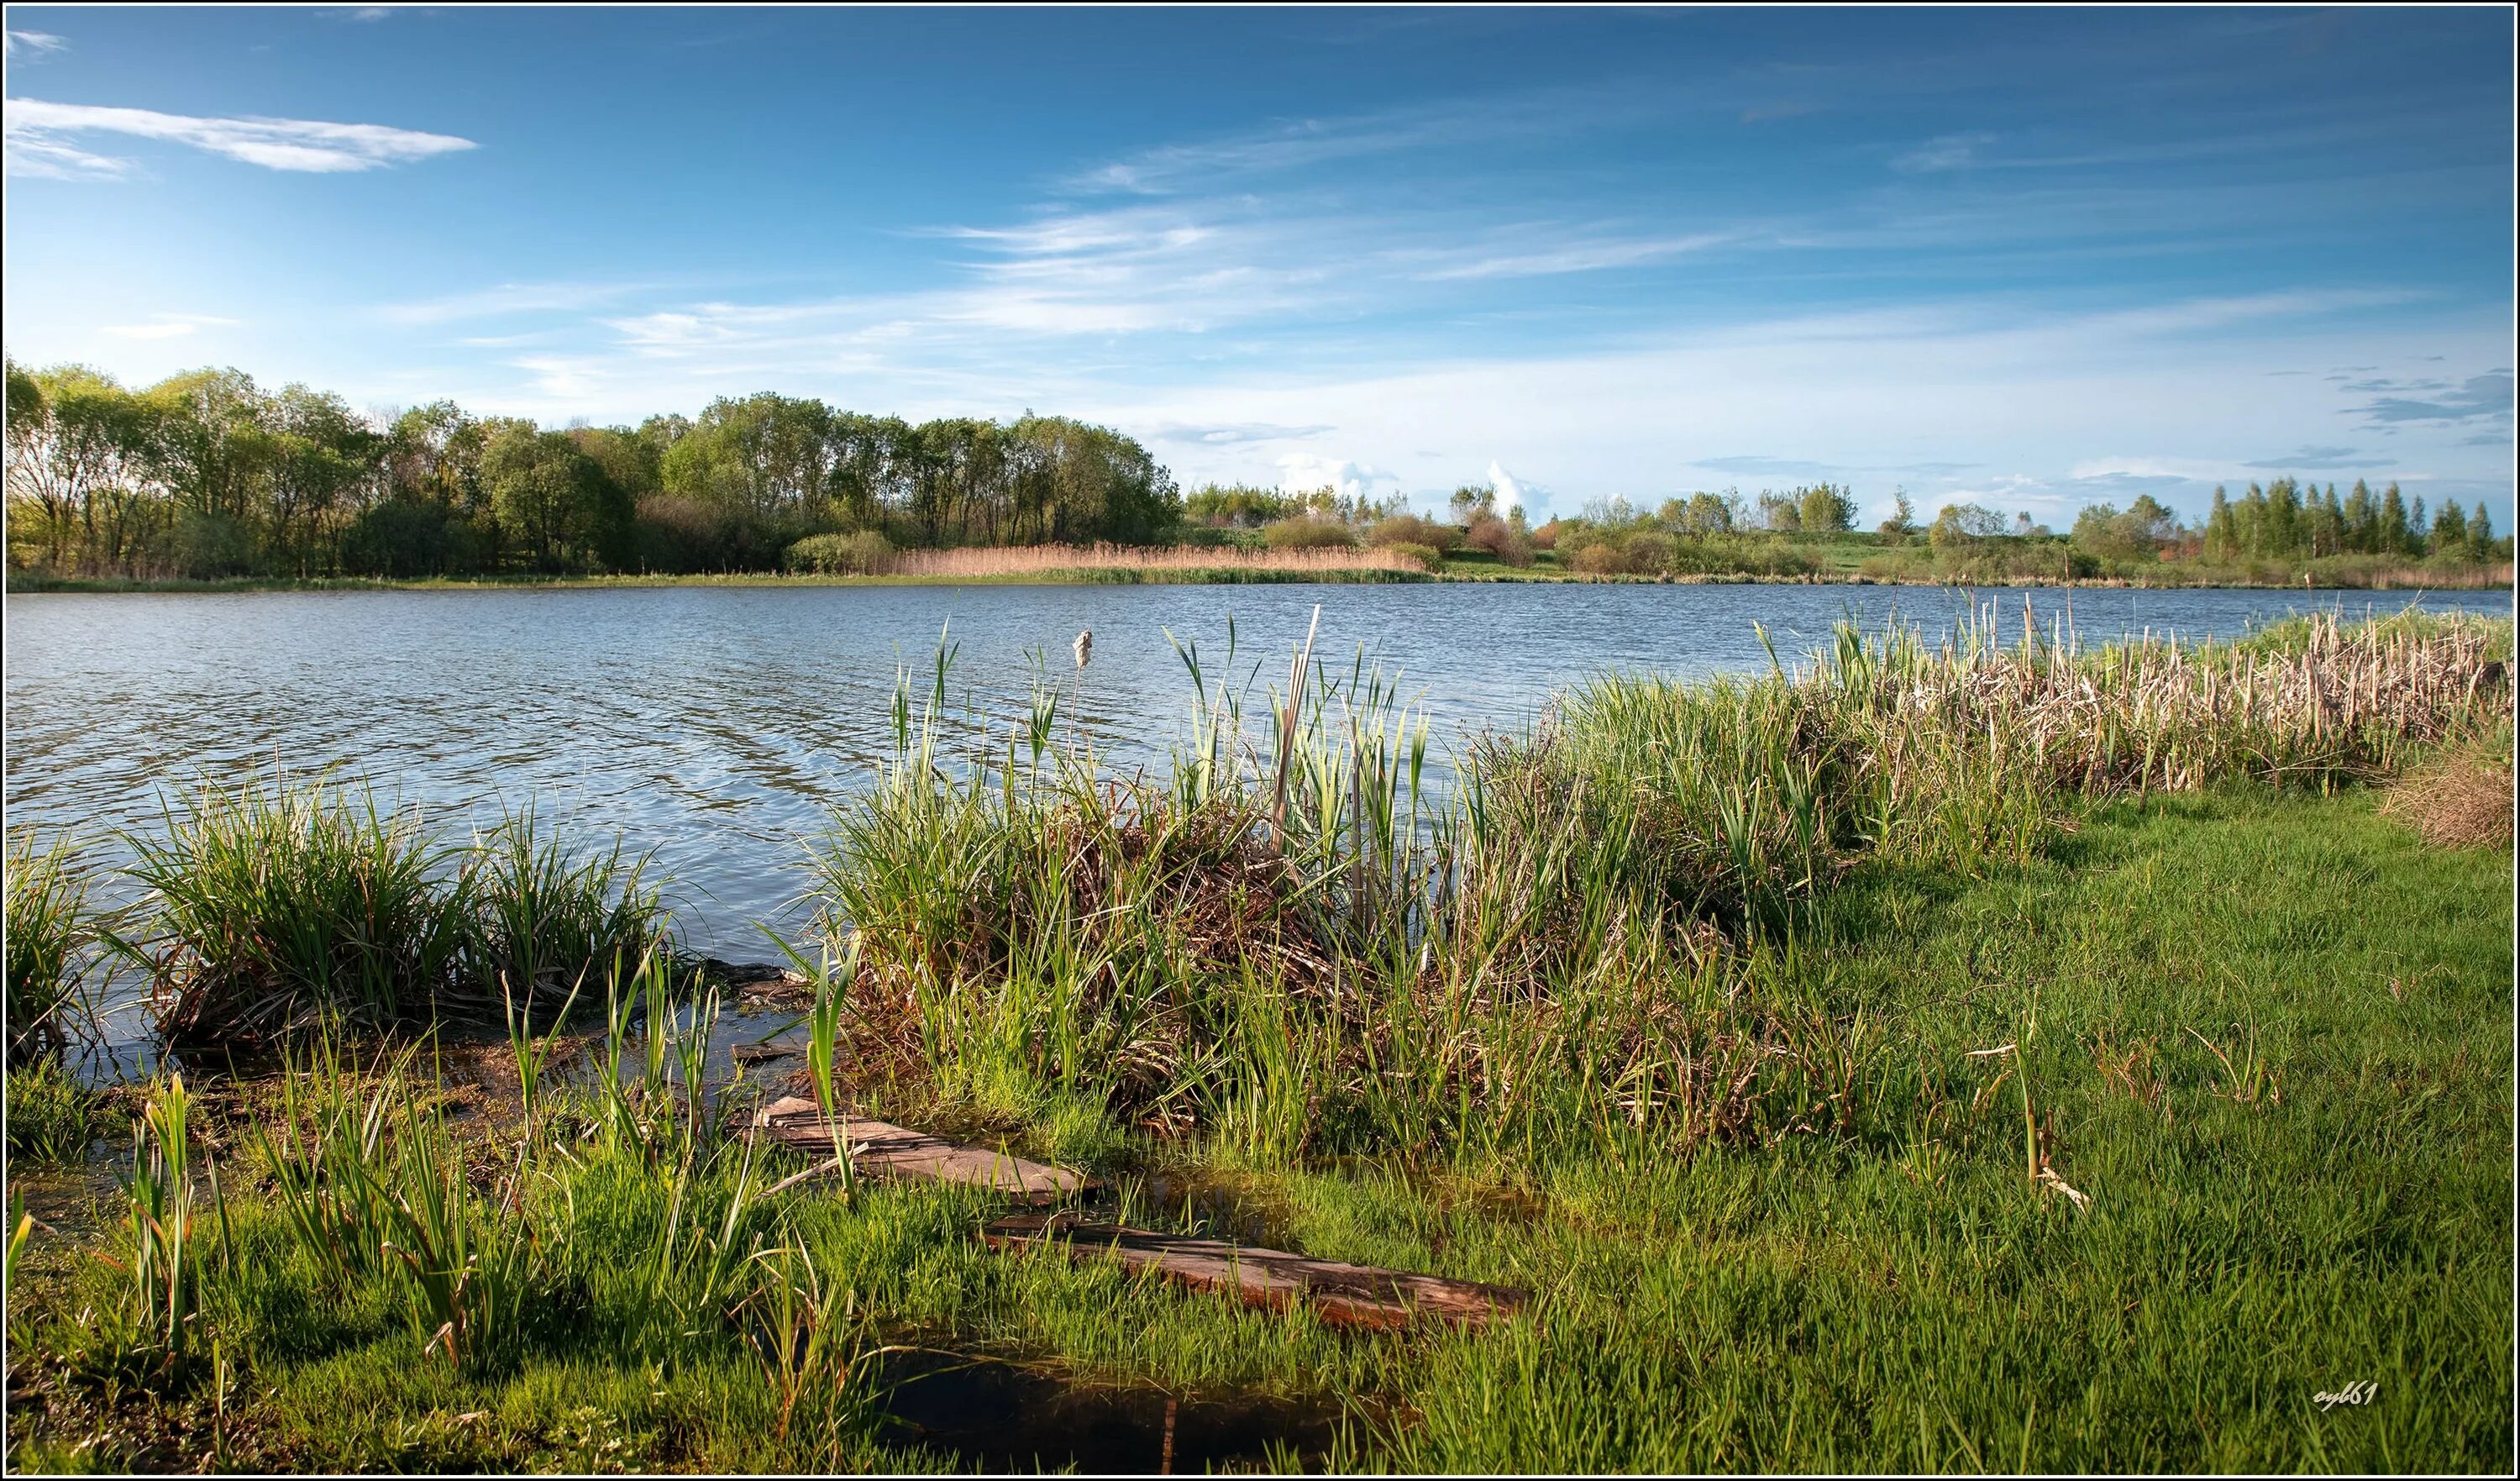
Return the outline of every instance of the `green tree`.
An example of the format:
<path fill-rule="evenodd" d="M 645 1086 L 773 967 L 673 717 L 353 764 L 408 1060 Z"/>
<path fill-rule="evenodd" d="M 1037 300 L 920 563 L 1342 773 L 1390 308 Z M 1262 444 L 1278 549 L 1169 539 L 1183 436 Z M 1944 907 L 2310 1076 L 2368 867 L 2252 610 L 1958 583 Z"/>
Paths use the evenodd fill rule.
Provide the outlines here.
<path fill-rule="evenodd" d="M 1839 533 L 1851 529 L 1856 513 L 1856 506 L 1848 488 L 1823 482 L 1803 490 L 1798 501 L 1799 528 L 1810 533 Z"/>
<path fill-rule="evenodd" d="M 2217 484 L 2212 498 L 2203 542 L 2203 550 L 2208 561 L 2227 561 L 2236 558 L 2239 553 L 2239 542 L 2235 516 L 2224 487 Z"/>
<path fill-rule="evenodd" d="M 2398 484 L 2393 480 L 2382 494 L 2376 523 L 2375 554 L 2411 555 L 2413 544 L 2407 508 Z"/>
<path fill-rule="evenodd" d="M 608 547 L 615 546 L 628 524 L 630 512 L 627 496 L 566 433 L 542 431 L 524 424 L 503 426 L 492 437 L 483 460 L 495 521 L 511 550 L 534 570 L 551 571 L 588 568 L 600 564 Z"/>
<path fill-rule="evenodd" d="M 12 362 L 7 365 L 8 466 L 7 488 L 12 538 L 40 553 L 37 559 L 54 569 L 128 569 L 138 558 L 146 506 L 153 502 L 143 480 L 150 424 L 136 398 L 108 376 L 77 365 L 33 374 Z"/>
<path fill-rule="evenodd" d="M 2435 556 L 2466 557 L 2468 546 L 2468 519 L 2456 500 L 2446 500 L 2432 518 L 2429 534 L 2429 549 Z"/>

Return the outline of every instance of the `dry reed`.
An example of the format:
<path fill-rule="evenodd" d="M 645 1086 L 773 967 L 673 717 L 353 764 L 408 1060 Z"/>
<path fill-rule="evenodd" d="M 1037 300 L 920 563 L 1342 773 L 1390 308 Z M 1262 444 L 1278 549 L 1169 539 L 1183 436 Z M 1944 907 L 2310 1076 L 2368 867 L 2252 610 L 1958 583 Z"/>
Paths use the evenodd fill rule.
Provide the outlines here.
<path fill-rule="evenodd" d="M 2498 753 L 2462 749 L 2415 771 L 2391 788 L 2381 813 L 2413 828 L 2431 845 L 2447 848 L 2510 848 L 2514 835 L 2515 778 L 2507 747 Z"/>
<path fill-rule="evenodd" d="M 1299 574 L 1372 571 L 1422 573 L 1425 568 L 1420 560 L 1388 548 L 1268 550 L 1253 551 L 1223 547 L 1133 547 L 1100 543 L 1090 546 L 1049 545 L 901 552 L 885 562 L 882 573 L 901 576 L 980 578 L 1051 574 L 1077 571 L 1218 571 Z"/>

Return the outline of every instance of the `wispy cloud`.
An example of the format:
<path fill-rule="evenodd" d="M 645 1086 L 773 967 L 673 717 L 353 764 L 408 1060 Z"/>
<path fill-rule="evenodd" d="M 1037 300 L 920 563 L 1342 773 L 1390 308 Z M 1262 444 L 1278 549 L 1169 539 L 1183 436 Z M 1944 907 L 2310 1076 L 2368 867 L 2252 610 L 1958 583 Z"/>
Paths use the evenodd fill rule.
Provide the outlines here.
<path fill-rule="evenodd" d="M 5 56 L 8 61 L 24 63 L 67 49 L 68 42 L 59 35 L 31 30 L 6 29 L 5 34 Z"/>
<path fill-rule="evenodd" d="M 10 173 L 50 178 L 114 178 L 128 173 L 134 162 L 126 158 L 101 155 L 69 141 L 99 133 L 179 144 L 264 168 L 288 172 L 337 173 L 374 169 L 476 148 L 472 140 L 388 126 L 262 117 L 200 117 L 136 109 L 66 104 L 11 97 L 5 103 L 6 157 Z"/>
<path fill-rule="evenodd" d="M 2253 461 L 2242 464 L 2243 468 L 2286 472 L 2345 470 L 2372 467 L 2387 460 L 2363 454 L 2356 448 L 2340 446 L 2303 446 L 2290 457 Z"/>
<path fill-rule="evenodd" d="M 203 328 L 234 327 L 243 322 L 235 319 L 210 315 L 159 313 L 148 316 L 147 323 L 101 326 L 101 333 L 119 338 L 133 340 L 170 339 L 192 336 Z"/>
<path fill-rule="evenodd" d="M 2469 378 L 2456 387 L 2429 397 L 2395 394 L 2383 395 L 2349 412 L 2374 425 L 2407 424 L 2452 424 L 2512 416 L 2515 402 L 2515 381 L 2511 372 L 2499 371 Z M 2367 391 L 2430 389 L 2446 382 L 2411 382 L 2364 381 L 2345 388 Z"/>
<path fill-rule="evenodd" d="M 1980 150 L 1995 140 L 1994 134 L 1979 132 L 1942 135 L 1894 157 L 1891 162 L 1893 168 L 1905 173 L 1925 173 L 1962 169 L 1978 162 Z"/>
<path fill-rule="evenodd" d="M 1442 103 L 1358 114 L 1289 119 L 1211 139 L 1150 148 L 1071 174 L 1058 183 L 1065 192 L 1162 195 L 1188 189 L 1209 190 L 1236 178 L 1291 171 L 1337 161 L 1409 151 L 1464 147 L 1502 139 L 1527 141 L 1540 134 L 1579 131 L 1671 112 L 1670 100 L 1598 86 L 1582 90 L 1554 89 L 1449 100 Z"/>
<path fill-rule="evenodd" d="M 1336 430 L 1330 424 L 1292 426 L 1262 423 L 1240 423 L 1228 425 L 1189 426 L 1167 424 L 1156 427 L 1148 434 L 1155 440 L 1214 447 L 1314 438 Z"/>
<path fill-rule="evenodd" d="M 574 311 L 599 307 L 650 287 L 644 284 L 523 283 L 508 284 L 423 300 L 385 306 L 379 311 L 389 322 L 405 325 L 425 325 L 537 311 Z"/>
<path fill-rule="evenodd" d="M 1428 281 L 1458 281 L 1577 273 L 1642 265 L 1720 246 L 1736 240 L 1736 234 L 1717 232 L 1654 238 L 1573 241 L 1543 250 L 1481 257 L 1420 274 Z"/>

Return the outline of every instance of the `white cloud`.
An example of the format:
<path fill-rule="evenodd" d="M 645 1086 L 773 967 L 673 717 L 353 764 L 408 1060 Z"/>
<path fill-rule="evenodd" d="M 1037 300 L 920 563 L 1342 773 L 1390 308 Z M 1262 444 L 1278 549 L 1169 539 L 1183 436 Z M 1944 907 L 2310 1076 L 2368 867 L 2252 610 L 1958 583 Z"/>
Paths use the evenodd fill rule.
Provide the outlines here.
<path fill-rule="evenodd" d="M 476 148 L 472 140 L 380 125 L 259 117 L 201 117 L 135 109 L 65 104 L 11 97 L 5 103 L 6 151 L 9 172 L 50 178 L 115 178 L 130 171 L 129 159 L 101 156 L 68 142 L 74 137 L 102 133 L 179 144 L 269 169 L 292 172 L 334 173 L 367 170 Z"/>
<path fill-rule="evenodd" d="M 1706 233 L 1665 238 L 1621 240 L 1572 241 L 1547 249 L 1515 254 L 1483 257 L 1423 273 L 1427 281 L 1453 281 L 1547 275 L 1593 271 L 1642 264 L 1730 243 L 1736 237 L 1731 233 Z"/>
<path fill-rule="evenodd" d="M 165 339 L 188 337 L 204 328 L 233 327 L 242 323 L 236 319 L 207 315 L 158 313 L 151 315 L 148 322 L 140 324 L 101 326 L 101 332 L 118 338 L 137 340 Z"/>
<path fill-rule="evenodd" d="M 1522 510 L 1528 517 L 1532 512 L 1524 485 L 1498 461 L 1491 460 L 1487 473 L 1488 482 L 1496 489 L 1498 509 L 1508 514 L 1516 510 Z"/>
<path fill-rule="evenodd" d="M 1280 456 L 1276 461 L 1280 473 L 1277 486 L 1285 492 L 1302 493 L 1329 485 L 1345 496 L 1355 498 L 1372 495 L 1378 485 L 1397 483 L 1399 475 L 1372 465 L 1304 453 Z"/>
<path fill-rule="evenodd" d="M 63 37 L 49 33 L 27 30 L 8 29 L 5 33 L 5 56 L 8 61 L 25 63 L 39 57 L 67 49 L 68 43 Z"/>

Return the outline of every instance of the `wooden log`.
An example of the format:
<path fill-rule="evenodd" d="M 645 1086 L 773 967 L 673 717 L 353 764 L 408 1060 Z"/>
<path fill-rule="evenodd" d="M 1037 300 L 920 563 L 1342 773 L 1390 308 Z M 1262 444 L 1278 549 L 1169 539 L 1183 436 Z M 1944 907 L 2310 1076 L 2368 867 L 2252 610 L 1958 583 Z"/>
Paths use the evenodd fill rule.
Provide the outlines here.
<path fill-rule="evenodd" d="M 872 1176 L 901 1176 L 992 1189 L 1025 1202 L 1053 1202 L 1084 1192 L 1092 1183 L 1082 1175 L 992 1150 L 962 1145 L 934 1136 L 869 1119 L 846 1117 L 838 1125 L 854 1170 Z M 756 1114 L 755 1125 L 766 1139 L 837 1158 L 832 1132 L 815 1101 L 791 1096 L 773 1102 Z"/>
<path fill-rule="evenodd" d="M 1080 1263 L 1109 1252 L 1133 1272 L 1151 1270 L 1167 1279 L 1194 1288 L 1229 1291 L 1249 1305 L 1275 1309 L 1302 1300 L 1332 1324 L 1393 1329 L 1424 1317 L 1476 1326 L 1521 1307 L 1529 1297 L 1525 1290 L 1418 1274 L 1311 1259 L 1280 1251 L 1076 1220 L 1072 1214 L 1015 1216 L 999 1220 L 983 1229 L 983 1239 L 992 1247 L 1008 1250 L 1055 1245 Z"/>

